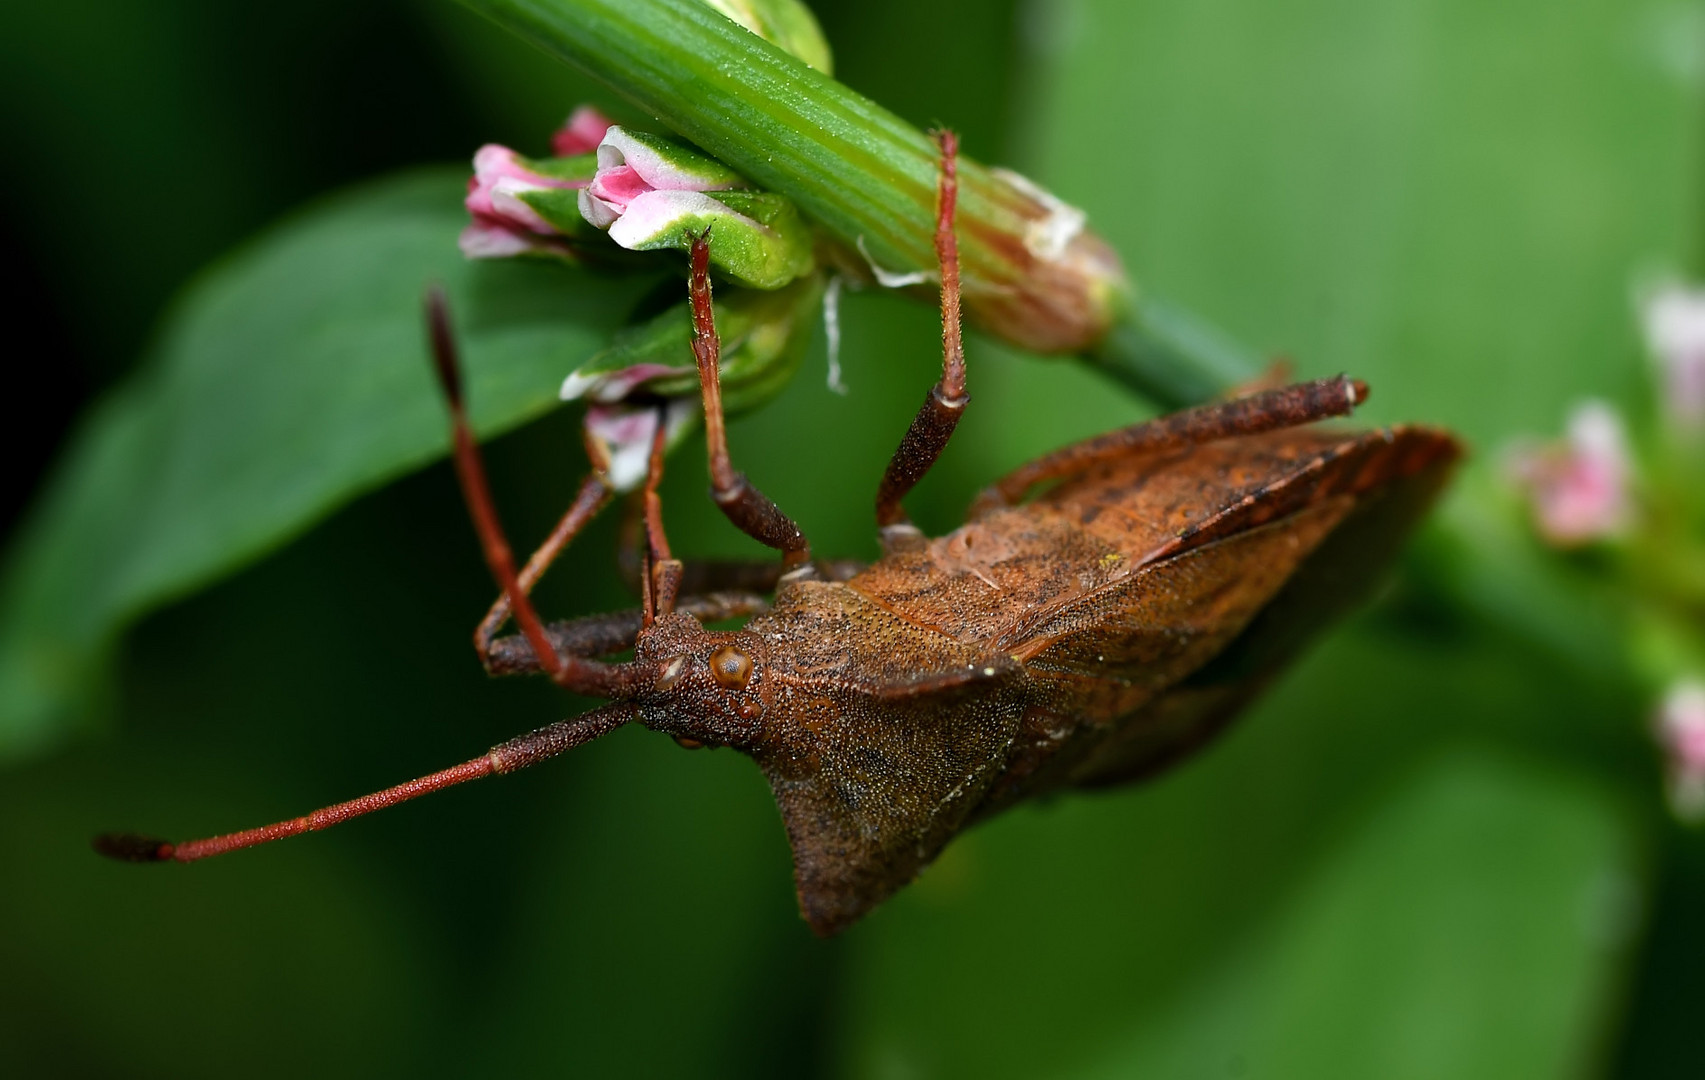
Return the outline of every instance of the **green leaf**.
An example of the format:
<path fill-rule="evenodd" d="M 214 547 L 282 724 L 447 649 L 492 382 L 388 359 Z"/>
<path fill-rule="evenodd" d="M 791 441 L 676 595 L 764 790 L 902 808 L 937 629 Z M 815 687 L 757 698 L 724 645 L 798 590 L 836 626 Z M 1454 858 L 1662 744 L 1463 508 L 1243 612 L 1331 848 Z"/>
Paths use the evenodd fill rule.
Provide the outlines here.
<path fill-rule="evenodd" d="M 557 266 L 464 261 L 456 247 L 464 169 L 442 169 L 388 179 L 335 199 L 283 224 L 209 272 L 178 302 L 145 369 L 91 413 L 9 558 L 0 587 L 0 758 L 47 743 L 88 712 L 101 693 L 103 661 L 124 625 L 149 609 L 266 553 L 352 497 L 439 457 L 448 445 L 446 419 L 426 359 L 420 310 L 421 290 L 432 280 L 445 284 L 461 331 L 474 425 L 485 435 L 507 429 L 552 407 L 560 379 L 600 346 L 653 278 L 604 278 Z"/>
<path fill-rule="evenodd" d="M 1437 761 L 1399 788 L 1320 865 L 1274 921 L 1220 970 L 1209 972 L 1160 1008 L 1133 1023 L 1134 1030 L 1083 1077 L 1230 1075 L 1391 1080 L 1572 1075 L 1598 1039 L 1598 1026 L 1581 1020 L 1601 1003 L 1603 982 L 1629 941 L 1639 898 L 1629 833 L 1610 804 L 1587 787 L 1482 755 L 1463 755 Z"/>

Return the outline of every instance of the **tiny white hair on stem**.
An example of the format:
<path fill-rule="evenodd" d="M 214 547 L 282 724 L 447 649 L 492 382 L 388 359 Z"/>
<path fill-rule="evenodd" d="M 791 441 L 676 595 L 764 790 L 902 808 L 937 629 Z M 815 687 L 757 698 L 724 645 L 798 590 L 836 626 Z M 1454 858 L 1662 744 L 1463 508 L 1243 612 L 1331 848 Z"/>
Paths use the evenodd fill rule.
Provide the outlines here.
<path fill-rule="evenodd" d="M 848 394 L 848 388 L 843 381 L 840 361 L 841 329 L 839 307 L 844 278 L 837 274 L 830 277 L 823 296 L 823 318 L 826 342 L 828 367 L 827 374 L 827 386 L 831 391 L 843 396 Z"/>
<path fill-rule="evenodd" d="M 877 264 L 867 249 L 863 234 L 856 238 L 855 244 L 877 282 L 885 288 L 902 288 L 939 280 L 939 272 L 925 270 L 906 272 L 888 270 Z"/>

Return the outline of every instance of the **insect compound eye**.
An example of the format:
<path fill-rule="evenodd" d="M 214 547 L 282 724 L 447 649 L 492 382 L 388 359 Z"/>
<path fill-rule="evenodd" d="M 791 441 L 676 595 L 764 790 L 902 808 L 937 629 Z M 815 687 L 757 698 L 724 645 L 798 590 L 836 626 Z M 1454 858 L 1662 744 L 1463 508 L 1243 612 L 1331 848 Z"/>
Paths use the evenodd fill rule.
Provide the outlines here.
<path fill-rule="evenodd" d="M 709 658 L 709 665 L 714 680 L 722 687 L 732 690 L 743 689 L 750 680 L 752 672 L 752 662 L 746 654 L 733 646 L 726 645 L 713 652 Z"/>

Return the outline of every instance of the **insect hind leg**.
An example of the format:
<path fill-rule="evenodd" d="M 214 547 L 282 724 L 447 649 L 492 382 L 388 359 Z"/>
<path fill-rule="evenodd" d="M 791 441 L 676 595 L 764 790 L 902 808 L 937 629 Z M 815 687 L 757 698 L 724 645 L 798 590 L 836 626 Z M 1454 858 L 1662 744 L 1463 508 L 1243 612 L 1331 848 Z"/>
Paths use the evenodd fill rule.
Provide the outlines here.
<path fill-rule="evenodd" d="M 1056 451 L 1018 468 L 982 492 L 972 505 L 971 517 L 1020 502 L 1038 484 L 1067 477 L 1105 461 L 1172 450 L 1229 437 L 1294 427 L 1348 414 L 1369 395 L 1366 384 L 1343 375 L 1301 383 L 1197 407 L 1107 433 Z"/>

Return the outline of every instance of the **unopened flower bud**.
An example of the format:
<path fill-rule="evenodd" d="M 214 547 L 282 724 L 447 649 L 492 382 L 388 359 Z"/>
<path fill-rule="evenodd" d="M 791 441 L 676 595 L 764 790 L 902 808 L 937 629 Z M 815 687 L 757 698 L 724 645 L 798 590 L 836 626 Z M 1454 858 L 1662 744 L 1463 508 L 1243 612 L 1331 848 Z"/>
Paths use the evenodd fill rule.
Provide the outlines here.
<path fill-rule="evenodd" d="M 493 258 L 529 254 L 567 256 L 568 250 L 560 239 L 578 229 L 578 219 L 561 211 L 574 206 L 576 190 L 590 184 L 595 162 L 591 156 L 531 162 L 503 145 L 486 144 L 476 154 L 464 204 L 473 219 L 460 238 L 460 248 L 469 258 Z"/>
<path fill-rule="evenodd" d="M 1693 679 L 1683 679 L 1672 686 L 1659 707 L 1654 725 L 1654 734 L 1665 754 L 1669 800 L 1676 817 L 1688 822 L 1705 821 L 1705 682 Z"/>
<path fill-rule="evenodd" d="M 827 75 L 832 75 L 832 58 L 829 46 L 816 20 L 806 5 L 798 0 L 704 0 L 708 4 L 751 32 L 792 54 L 810 66 Z"/>
<path fill-rule="evenodd" d="M 1648 349 L 1659 369 L 1664 409 L 1677 430 L 1694 434 L 1705 433 L 1705 292 L 1674 281 L 1661 284 L 1646 295 L 1641 305 L 1642 324 Z"/>
<path fill-rule="evenodd" d="M 658 136 L 611 126 L 597 152 L 598 169 L 590 184 L 578 193 L 578 207 L 587 223 L 607 231 L 611 240 L 630 251 L 689 250 L 694 237 L 710 230 L 710 260 L 714 267 L 737 282 L 761 289 L 776 289 L 810 272 L 814 265 L 812 237 L 790 200 L 773 194 L 744 190 L 745 180 L 718 162 Z"/>
<path fill-rule="evenodd" d="M 581 105 L 574 110 L 562 126 L 552 137 L 552 151 L 556 157 L 570 157 L 594 152 L 613 122 L 592 105 Z"/>
<path fill-rule="evenodd" d="M 679 417 L 671 411 L 670 443 L 698 419 L 701 388 L 693 351 L 690 307 L 684 302 L 649 320 L 619 333 L 612 344 L 566 377 L 560 395 L 564 401 L 584 399 L 591 403 L 586 418 L 587 431 L 605 447 L 611 458 L 610 483 L 621 491 L 641 482 L 656 422 L 633 419 L 641 412 L 655 413 L 657 400 L 667 401 L 671 410 L 684 401 L 689 407 Z M 720 374 L 724 412 L 731 416 L 762 405 L 779 393 L 796 372 L 809 338 L 823 289 L 819 276 L 813 275 L 776 291 L 726 289 L 715 302 L 716 319 L 722 342 Z"/>
<path fill-rule="evenodd" d="M 1574 547 L 1624 534 L 1633 517 L 1631 458 L 1621 420 L 1612 407 L 1598 400 L 1579 404 L 1570 417 L 1566 440 L 1548 445 L 1517 449 L 1510 457 L 1510 472 L 1530 499 L 1536 528 L 1547 541 L 1558 547 Z"/>

